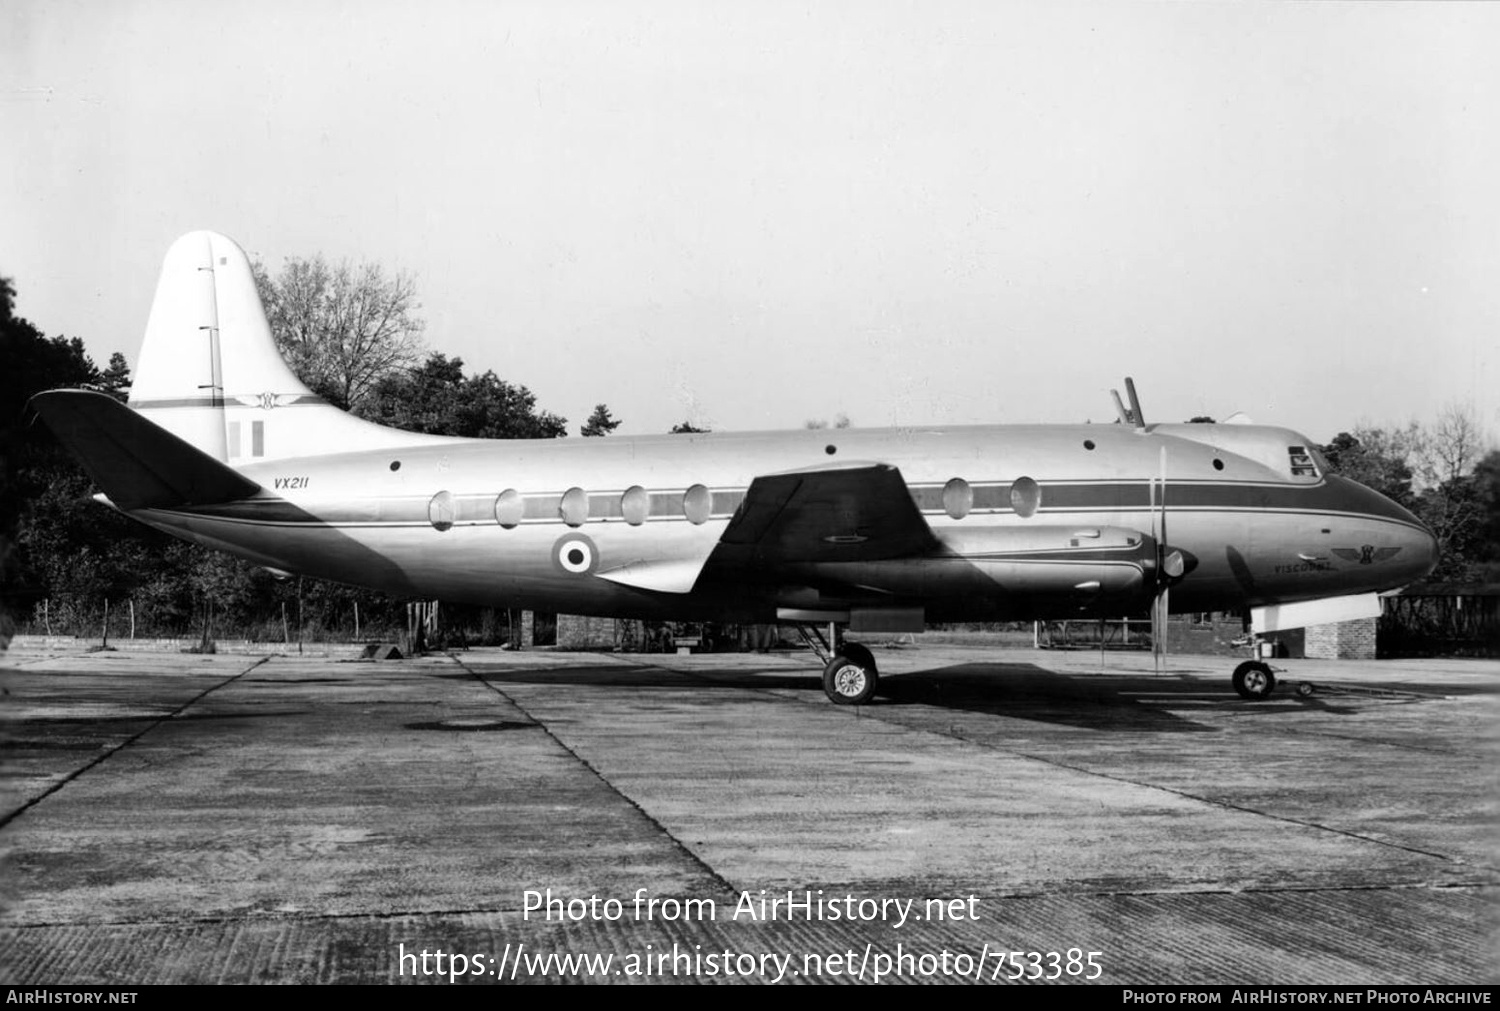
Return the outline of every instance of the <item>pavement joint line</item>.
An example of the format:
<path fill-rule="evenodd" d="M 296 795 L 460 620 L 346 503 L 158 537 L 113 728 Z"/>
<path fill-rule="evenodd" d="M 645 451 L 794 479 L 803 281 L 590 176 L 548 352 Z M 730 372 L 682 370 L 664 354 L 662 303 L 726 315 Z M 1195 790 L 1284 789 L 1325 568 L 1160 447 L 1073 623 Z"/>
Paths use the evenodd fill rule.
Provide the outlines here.
<path fill-rule="evenodd" d="M 1500 873 L 1500 868 L 1470 862 L 1452 855 L 1401 844 L 1314 822 L 1259 810 L 1226 801 L 1213 799 L 1168 786 L 1124 777 L 1076 765 L 1053 758 L 978 740 L 952 730 L 910 727 L 896 721 L 882 719 L 878 713 L 867 717 L 908 730 L 935 734 L 986 749 L 1040 762 L 1086 775 L 1160 791 L 1208 805 L 1325 832 L 1462 866 L 1491 873 Z M 779 689 L 746 687 L 745 690 L 769 694 L 804 705 L 819 705 L 820 702 L 787 695 Z M 861 712 L 866 706 L 841 707 L 854 710 L 852 718 L 865 718 Z M 706 674 L 688 671 L 689 675 L 711 682 L 715 679 Z M 637 661 L 641 666 L 654 667 L 649 661 Z"/>
<path fill-rule="evenodd" d="M 699 868 L 730 895 L 737 895 L 741 891 L 695 853 L 664 825 L 643 808 L 636 800 L 618 787 L 606 776 L 561 739 L 546 722 L 536 716 L 521 703 L 450 652 L 446 654 L 449 659 L 481 684 L 520 711 L 561 748 L 614 793 L 620 797 L 668 839 L 691 863 Z"/>
<path fill-rule="evenodd" d="M 1082 774 L 1165 792 L 1191 801 L 1315 830 L 1322 831 L 1356 840 L 1435 859 L 1484 872 L 1500 874 L 1500 869 L 1486 864 L 1476 864 L 1452 855 L 1401 844 L 1314 822 L 1259 810 L 1226 801 L 1213 799 L 1168 786 L 1115 775 L 1075 765 L 1056 759 L 973 739 L 960 732 L 930 728 L 909 727 L 897 721 L 883 719 L 877 713 L 868 717 L 909 731 L 931 733 L 985 749 L 1039 762 Z M 803 705 L 820 705 L 822 700 L 810 700 L 787 694 L 780 689 L 743 686 L 741 690 L 771 695 Z M 656 665 L 647 660 L 638 660 L 622 656 L 621 658 L 642 667 L 662 670 L 672 674 L 671 669 Z M 708 674 L 687 670 L 688 675 L 711 684 L 716 680 Z M 867 708 L 863 706 L 848 707 L 831 707 L 836 710 L 841 708 L 854 710 L 852 718 L 867 718 L 859 711 Z M 525 712 L 524 708 L 502 692 L 503 696 Z M 1454 752 L 1439 752 L 1446 755 Z"/>
<path fill-rule="evenodd" d="M 1166 897 L 1170 898 L 1333 894 L 1397 891 L 1472 892 L 1478 893 L 1500 890 L 1500 882 L 1387 882 L 1376 884 L 1259 886 L 1239 888 L 1114 889 L 1068 892 L 1030 890 L 1026 891 L 975 893 L 978 898 L 987 902 Z M 277 912 L 196 917 L 75 921 L 66 920 L 0 924 L 0 933 L 76 927 L 136 927 L 226 924 L 245 926 L 299 922 L 383 921 L 435 917 L 523 915 L 524 909 L 501 907 L 470 907 L 466 908 L 328 913 Z M 822 883 L 823 887 L 845 887 L 837 883 Z"/>
<path fill-rule="evenodd" d="M 1116 782 L 1158 790 L 1207 805 L 1325 832 L 1466 867 L 1471 867 L 1492 873 L 1500 873 L 1500 869 L 1483 864 L 1475 864 L 1452 855 L 1380 839 L 1352 831 L 1284 815 L 1280 815 L 1223 800 L 1214 799 L 1162 784 L 1147 782 L 1076 765 L 1050 757 L 1038 755 L 977 740 L 949 731 L 945 735 L 982 747 Z M 934 729 L 933 733 L 945 733 Z"/>
<path fill-rule="evenodd" d="M 0 818 L 0 830 L 26 812 L 91 770 L 109 759 L 123 749 L 131 745 L 166 721 L 173 719 L 211 693 L 230 684 L 271 660 L 272 656 L 268 655 L 260 658 L 244 669 L 224 680 L 205 689 L 169 713 L 159 716 L 138 732 L 98 755 L 92 760 L 65 776 L 42 792 Z"/>

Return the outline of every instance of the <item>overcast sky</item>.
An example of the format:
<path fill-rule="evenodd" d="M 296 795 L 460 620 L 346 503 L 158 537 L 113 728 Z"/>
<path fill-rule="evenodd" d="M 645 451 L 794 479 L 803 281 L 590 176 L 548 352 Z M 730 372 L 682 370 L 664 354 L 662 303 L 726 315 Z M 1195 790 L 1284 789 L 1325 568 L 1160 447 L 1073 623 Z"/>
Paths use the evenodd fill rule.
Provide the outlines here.
<path fill-rule="evenodd" d="M 607 402 L 627 433 L 661 432 L 684 418 L 717 429 L 793 428 L 843 411 L 857 425 L 1112 420 L 1107 390 L 1133 374 L 1149 421 L 1240 412 L 1326 440 L 1357 423 L 1430 422 L 1446 404 L 1471 403 L 1494 438 L 1500 417 L 1500 4 L 584 3 L 7 0 L 0 15 L 0 273 L 17 282 L 20 312 L 48 332 L 82 337 L 99 364 L 121 349 L 134 365 L 162 254 L 179 233 L 206 227 L 229 234 L 273 269 L 293 255 L 371 260 L 416 276 L 429 347 L 528 387 L 576 431 L 596 402 Z"/>

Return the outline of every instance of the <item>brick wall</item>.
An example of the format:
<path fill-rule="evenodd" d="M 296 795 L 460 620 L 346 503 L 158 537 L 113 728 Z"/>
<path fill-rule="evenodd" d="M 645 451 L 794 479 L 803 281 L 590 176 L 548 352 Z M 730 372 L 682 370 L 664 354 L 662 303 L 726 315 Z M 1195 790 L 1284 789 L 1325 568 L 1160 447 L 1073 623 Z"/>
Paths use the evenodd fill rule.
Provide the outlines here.
<path fill-rule="evenodd" d="M 558 614 L 557 619 L 557 646 L 561 649 L 585 649 L 612 648 L 615 643 L 615 619 Z"/>
<path fill-rule="evenodd" d="M 1310 658 L 1327 659 L 1374 659 L 1376 655 L 1376 637 L 1377 619 L 1369 618 L 1307 627 L 1305 638 L 1305 655 Z"/>

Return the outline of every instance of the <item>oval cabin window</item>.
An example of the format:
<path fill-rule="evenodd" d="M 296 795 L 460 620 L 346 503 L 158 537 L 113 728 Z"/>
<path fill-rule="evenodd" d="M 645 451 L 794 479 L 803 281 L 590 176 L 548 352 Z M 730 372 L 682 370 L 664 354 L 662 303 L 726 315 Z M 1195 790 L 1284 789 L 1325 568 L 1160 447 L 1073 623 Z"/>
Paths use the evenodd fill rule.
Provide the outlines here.
<path fill-rule="evenodd" d="M 712 497 L 709 489 L 700 484 L 694 484 L 684 493 L 683 502 L 684 513 L 687 519 L 695 525 L 700 525 L 708 519 L 711 513 L 712 503 Z"/>
<path fill-rule="evenodd" d="M 1040 506 L 1041 496 L 1041 489 L 1035 480 L 1027 476 L 1023 476 L 1015 481 L 1010 490 L 1010 499 L 1011 505 L 1016 514 L 1023 518 L 1028 518 L 1034 515 Z"/>
<path fill-rule="evenodd" d="M 942 497 L 944 510 L 952 519 L 963 519 L 969 514 L 973 505 L 973 491 L 968 482 L 960 478 L 952 478 L 944 487 Z"/>
<path fill-rule="evenodd" d="M 628 524 L 638 526 L 645 522 L 649 514 L 650 501 L 648 494 L 643 487 L 636 485 L 626 490 L 623 494 L 621 500 L 621 507 L 622 515 Z"/>
<path fill-rule="evenodd" d="M 439 531 L 446 531 L 452 528 L 456 515 L 456 507 L 454 498 L 449 491 L 443 490 L 434 495 L 429 502 L 428 512 L 430 522 L 433 528 Z"/>
<path fill-rule="evenodd" d="M 559 514 L 562 520 L 570 527 L 582 526 L 588 517 L 588 500 L 587 495 L 581 488 L 573 487 L 564 494 L 559 505 Z"/>
<path fill-rule="evenodd" d="M 520 494 L 514 489 L 507 489 L 497 497 L 494 507 L 495 520 L 504 528 L 511 529 L 519 525 L 524 513 L 524 502 Z"/>

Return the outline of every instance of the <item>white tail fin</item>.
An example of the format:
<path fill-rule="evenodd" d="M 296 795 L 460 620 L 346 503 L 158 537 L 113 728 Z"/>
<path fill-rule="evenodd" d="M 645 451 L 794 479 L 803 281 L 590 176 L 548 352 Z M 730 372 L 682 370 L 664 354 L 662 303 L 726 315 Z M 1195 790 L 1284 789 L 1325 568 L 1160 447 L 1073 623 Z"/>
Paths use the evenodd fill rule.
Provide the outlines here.
<path fill-rule="evenodd" d="M 245 253 L 231 238 L 202 230 L 178 238 L 165 257 L 131 391 L 129 405 L 145 417 L 222 462 L 245 464 L 288 457 L 409 445 L 438 439 L 390 429 L 359 420 L 326 403 L 298 380 L 276 349 Z"/>

